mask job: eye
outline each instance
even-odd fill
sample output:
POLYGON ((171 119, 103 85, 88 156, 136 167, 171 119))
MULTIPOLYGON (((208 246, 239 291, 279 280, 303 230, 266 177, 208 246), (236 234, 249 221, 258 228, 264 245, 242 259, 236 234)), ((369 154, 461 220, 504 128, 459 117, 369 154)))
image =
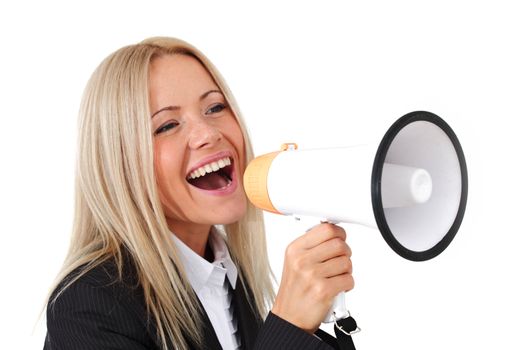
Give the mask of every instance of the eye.
POLYGON ((205 115, 216 114, 214 113, 219 113, 225 109, 227 105, 220 103, 214 105, 205 112, 205 115))
POLYGON ((181 124, 177 121, 171 121, 164 124, 155 131, 154 134, 157 135, 161 133, 165 132, 174 128, 181 124))

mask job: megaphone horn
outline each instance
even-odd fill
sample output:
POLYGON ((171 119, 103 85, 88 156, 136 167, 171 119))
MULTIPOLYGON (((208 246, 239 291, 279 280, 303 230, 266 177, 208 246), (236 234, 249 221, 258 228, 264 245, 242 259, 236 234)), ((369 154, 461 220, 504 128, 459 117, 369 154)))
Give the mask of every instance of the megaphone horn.
POLYGON ((335 223, 355 223, 377 228, 391 248, 402 257, 416 262, 433 258, 446 249, 456 234, 462 222, 467 202, 468 183, 466 161, 459 141, 452 129, 443 119, 430 112, 416 111, 399 118, 386 132, 379 143, 375 145, 303 150, 288 146, 283 150, 260 156, 251 161, 244 174, 244 185, 247 196, 254 205, 264 210, 287 215, 301 215, 317 217, 335 223))

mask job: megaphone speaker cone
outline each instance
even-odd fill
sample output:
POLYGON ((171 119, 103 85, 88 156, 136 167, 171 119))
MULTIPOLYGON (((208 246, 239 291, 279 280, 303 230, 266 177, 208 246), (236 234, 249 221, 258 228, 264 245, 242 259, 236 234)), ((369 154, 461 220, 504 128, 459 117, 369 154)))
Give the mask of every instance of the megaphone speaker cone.
POLYGON ((433 258, 446 249, 456 234, 460 226, 465 212, 468 188, 467 168, 465 158, 457 136, 445 121, 433 113, 422 111, 418 111, 407 114, 396 121, 385 134, 378 148, 373 165, 371 181, 372 205, 377 226, 389 246, 402 257, 415 261, 421 261, 433 258), (391 200, 386 192, 392 187, 397 191, 397 187, 393 185, 388 175, 391 171, 389 164, 401 165, 405 168, 421 169, 429 175, 422 175, 420 185, 415 193, 426 200, 416 205, 390 205, 391 200))

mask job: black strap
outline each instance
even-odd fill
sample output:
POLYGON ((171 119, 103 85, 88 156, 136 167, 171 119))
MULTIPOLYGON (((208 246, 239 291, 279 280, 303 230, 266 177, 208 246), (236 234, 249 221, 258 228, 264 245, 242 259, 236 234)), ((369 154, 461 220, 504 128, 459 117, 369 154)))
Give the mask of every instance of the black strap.
POLYGON ((349 316, 347 318, 336 321, 334 325, 334 329, 340 350, 356 350, 352 339, 351 335, 360 331, 359 327, 358 327, 356 322, 353 317, 349 316))

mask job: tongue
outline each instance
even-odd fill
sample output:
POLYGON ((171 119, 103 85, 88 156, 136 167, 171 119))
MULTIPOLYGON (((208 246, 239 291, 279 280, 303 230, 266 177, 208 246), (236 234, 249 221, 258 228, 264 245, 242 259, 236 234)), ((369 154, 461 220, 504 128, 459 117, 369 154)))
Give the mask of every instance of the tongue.
POLYGON ((228 185, 230 181, 226 177, 221 175, 217 172, 213 172, 192 180, 188 180, 190 184, 191 184, 201 189, 208 190, 215 190, 223 188, 228 185))

